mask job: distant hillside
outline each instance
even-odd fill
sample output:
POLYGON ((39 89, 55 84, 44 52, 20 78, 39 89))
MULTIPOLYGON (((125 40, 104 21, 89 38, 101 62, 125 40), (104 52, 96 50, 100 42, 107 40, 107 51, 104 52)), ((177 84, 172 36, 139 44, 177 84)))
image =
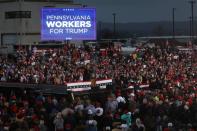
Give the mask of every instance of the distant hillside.
MULTIPOLYGON (((117 23, 116 25, 116 29, 118 33, 119 31, 119 35, 124 34, 130 35, 135 34, 138 36, 146 36, 161 35, 159 36, 166 35, 172 35, 172 22, 166 21, 162 21, 160 22, 156 22, 138 23, 117 23)), ((175 22, 175 27, 176 35, 189 35, 189 29, 190 27, 189 22, 175 22)), ((102 23, 102 21, 100 25, 99 23, 97 27, 99 33, 100 29, 105 32, 106 31, 113 31, 113 23, 102 23)), ((197 25, 194 29, 197 34, 197 25)), ((194 24, 196 25, 196 23, 194 24)))

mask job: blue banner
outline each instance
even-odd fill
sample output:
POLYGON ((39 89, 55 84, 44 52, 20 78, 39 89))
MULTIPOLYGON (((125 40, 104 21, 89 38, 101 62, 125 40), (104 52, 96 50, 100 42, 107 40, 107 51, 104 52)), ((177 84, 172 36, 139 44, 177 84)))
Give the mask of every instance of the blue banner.
POLYGON ((41 29, 41 39, 44 40, 96 40, 96 9, 94 8, 42 8, 41 17, 41 29))

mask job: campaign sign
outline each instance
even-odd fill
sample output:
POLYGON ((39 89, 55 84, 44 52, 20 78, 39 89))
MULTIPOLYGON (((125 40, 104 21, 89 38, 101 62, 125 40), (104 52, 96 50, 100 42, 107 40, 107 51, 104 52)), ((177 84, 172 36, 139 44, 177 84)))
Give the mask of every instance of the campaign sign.
POLYGON ((41 39, 44 40, 96 40, 96 9, 94 8, 42 8, 41 17, 41 39))

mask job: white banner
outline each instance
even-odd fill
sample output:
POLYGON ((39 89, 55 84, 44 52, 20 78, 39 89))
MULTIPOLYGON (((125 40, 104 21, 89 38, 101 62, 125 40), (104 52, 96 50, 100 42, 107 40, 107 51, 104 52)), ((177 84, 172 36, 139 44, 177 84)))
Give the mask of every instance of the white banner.
MULTIPOLYGON (((141 88, 146 88, 150 86, 147 84, 143 84, 138 86, 141 88)), ((132 85, 127 88, 131 89, 134 89, 134 86, 132 85)))
MULTIPOLYGON (((91 90, 91 81, 86 81, 88 82, 79 82, 67 83, 67 90, 70 91, 76 92, 79 91, 84 91, 91 90)), ((96 85, 99 86, 100 89, 105 89, 107 85, 112 85, 112 79, 107 79, 103 80, 98 80, 96 81, 96 85)))

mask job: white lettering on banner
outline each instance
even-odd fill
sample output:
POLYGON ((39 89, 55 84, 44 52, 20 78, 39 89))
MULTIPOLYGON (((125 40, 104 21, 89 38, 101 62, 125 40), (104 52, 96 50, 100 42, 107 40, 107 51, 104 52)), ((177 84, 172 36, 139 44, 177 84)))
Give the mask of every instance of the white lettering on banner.
MULTIPOLYGON (((76 92, 81 91, 86 91, 91 90, 91 82, 89 81, 87 82, 79 82, 71 83, 67 83, 67 90, 70 91, 76 92)), ((104 80, 100 80, 96 81, 96 85, 99 86, 100 89, 106 89, 107 85, 111 85, 112 83, 112 79, 106 79, 104 80)), ((147 88, 150 86, 148 84, 143 84, 141 85, 138 86, 142 89, 145 88, 147 88)), ((127 88, 129 89, 134 89, 134 86, 132 85, 127 88)))
POLYGON ((55 27, 55 22, 51 21, 46 21, 47 27, 51 28, 49 27, 55 27))
POLYGON ((71 28, 67 29, 55 28, 51 28, 50 30, 49 28, 49 33, 52 34, 61 34, 65 33, 74 34, 80 34, 78 33, 83 34, 88 32, 88 29, 84 28, 85 29, 79 29, 71 28))
POLYGON ((91 82, 77 82, 75 83, 67 83, 67 87, 77 86, 90 85, 91 85, 91 82))
POLYGON ((51 33, 58 34, 63 34, 63 29, 50 29, 50 35, 51 33))
MULTIPOLYGON (((70 91, 86 91, 91 89, 91 82, 77 82, 75 83, 67 83, 67 90, 70 91)), ((112 79, 105 79, 107 80, 102 80, 96 81, 96 85, 100 87, 100 89, 105 89, 107 85, 111 85, 112 83, 112 79)))
POLYGON ((55 26, 59 28, 63 26, 62 25, 61 21, 57 21, 55 25, 57 25, 55 26))
POLYGON ((76 88, 68 89, 68 91, 76 92, 85 91, 91 90, 91 87, 86 87, 88 88, 76 88))
POLYGON ((88 31, 88 29, 65 29, 65 32, 68 33, 76 34, 80 33, 84 34, 82 33, 87 33, 88 31))
POLYGON ((67 27, 68 25, 69 24, 65 21, 63 21, 63 27, 67 27))
MULTIPOLYGON (((145 88, 150 86, 147 84, 146 85, 142 85, 138 86, 141 88, 145 88)), ((134 89, 134 86, 132 85, 127 88, 129 89, 134 89)))
POLYGON ((74 21, 69 21, 68 26, 69 27, 76 27, 74 25, 74 21))
POLYGON ((96 81, 96 84, 100 84, 111 83, 112 81, 112 79, 110 79, 106 80, 96 81))
POLYGON ((53 20, 51 21, 58 20, 69 20, 73 21, 80 20, 91 20, 91 17, 88 15, 73 15, 75 16, 71 15, 63 15, 59 16, 53 15, 48 15, 46 16, 47 20, 53 20))
POLYGON ((46 21, 46 24, 48 28, 72 28, 70 27, 77 28, 89 28, 93 25, 91 25, 91 21, 46 21))
POLYGON ((91 27, 91 21, 86 21, 86 27, 91 27))
POLYGON ((75 22, 75 27, 80 27, 80 22, 78 21, 75 22))

